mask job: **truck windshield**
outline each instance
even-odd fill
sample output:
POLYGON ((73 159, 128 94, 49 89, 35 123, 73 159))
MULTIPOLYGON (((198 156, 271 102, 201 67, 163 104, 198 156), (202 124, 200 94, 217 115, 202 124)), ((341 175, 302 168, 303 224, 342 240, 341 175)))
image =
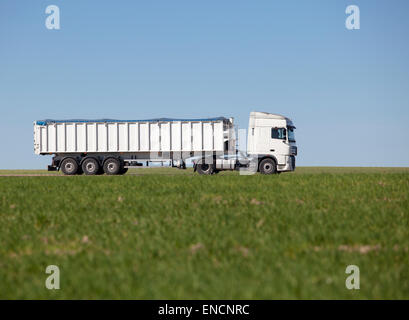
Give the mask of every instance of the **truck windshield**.
POLYGON ((293 127, 289 127, 287 128, 288 130, 288 138, 289 142, 296 142, 295 139, 295 128, 293 127))

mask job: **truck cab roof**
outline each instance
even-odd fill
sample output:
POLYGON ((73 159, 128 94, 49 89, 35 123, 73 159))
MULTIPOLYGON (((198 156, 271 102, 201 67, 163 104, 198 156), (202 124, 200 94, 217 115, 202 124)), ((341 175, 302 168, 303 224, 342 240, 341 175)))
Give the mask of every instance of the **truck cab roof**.
POLYGON ((282 115, 264 112, 252 111, 250 114, 250 118, 257 119, 267 119, 282 120, 286 120, 288 126, 292 127, 296 128, 295 127, 293 124, 292 120, 282 115))

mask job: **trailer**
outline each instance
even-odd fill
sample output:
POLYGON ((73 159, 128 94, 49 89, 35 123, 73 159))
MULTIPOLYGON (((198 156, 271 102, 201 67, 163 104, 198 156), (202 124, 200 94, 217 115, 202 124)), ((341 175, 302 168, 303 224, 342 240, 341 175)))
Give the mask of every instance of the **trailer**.
POLYGON ((40 155, 53 155, 52 164, 47 167, 49 171, 60 170, 67 175, 85 174, 90 175, 104 174, 113 175, 124 174, 130 168, 152 163, 168 161, 172 167, 185 169, 187 160, 192 158, 195 171, 201 174, 213 174, 223 170, 236 170, 240 168, 254 168, 264 174, 295 170, 296 142, 291 140, 295 128, 290 119, 277 115, 252 111, 250 115, 247 155, 239 154, 237 147, 237 134, 233 118, 222 117, 198 119, 179 119, 161 118, 145 120, 116 120, 110 119, 88 120, 79 119, 63 120, 39 120, 34 122, 34 153, 40 155), (269 146, 272 139, 281 141, 276 151, 269 146), (262 135, 266 126, 277 133, 267 133, 267 139, 262 135), (283 149, 282 143, 287 144, 289 150, 283 149), (280 137, 278 136, 278 128, 284 129, 279 131, 280 137))

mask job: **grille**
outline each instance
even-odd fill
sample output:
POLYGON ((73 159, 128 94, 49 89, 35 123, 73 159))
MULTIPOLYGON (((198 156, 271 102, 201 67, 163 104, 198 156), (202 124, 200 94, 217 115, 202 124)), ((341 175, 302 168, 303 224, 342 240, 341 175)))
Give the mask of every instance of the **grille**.
POLYGON ((295 169, 295 157, 293 156, 291 156, 291 164, 294 171, 295 169))

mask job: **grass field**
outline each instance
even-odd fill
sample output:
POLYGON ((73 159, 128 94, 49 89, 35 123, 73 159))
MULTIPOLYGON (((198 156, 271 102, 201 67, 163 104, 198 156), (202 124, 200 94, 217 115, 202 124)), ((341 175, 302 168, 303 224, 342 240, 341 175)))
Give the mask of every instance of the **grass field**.
POLYGON ((240 176, 236 172, 202 177, 189 170, 165 169, 138 169, 123 176, 42 176, 17 176, 28 174, 45 174, 45 171, 0 171, 0 286, 0 298, 51 299, 119 298, 134 299, 280 299, 284 298, 409 299, 409 168, 298 168, 296 172, 270 176, 240 176), (46 265, 58 265, 61 273, 61 290, 45 289, 46 265), (360 290, 347 290, 345 286, 345 267, 352 264, 360 267, 360 290))

